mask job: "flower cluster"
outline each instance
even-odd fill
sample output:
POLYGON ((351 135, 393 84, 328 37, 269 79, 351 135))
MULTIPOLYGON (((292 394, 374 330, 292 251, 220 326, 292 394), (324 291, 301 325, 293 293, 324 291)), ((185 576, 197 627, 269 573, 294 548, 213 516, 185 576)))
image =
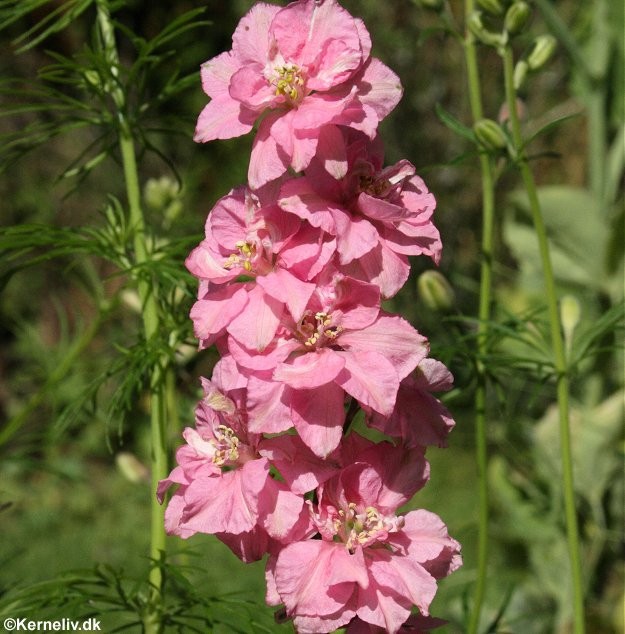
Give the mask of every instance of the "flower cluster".
POLYGON ((283 607, 299 632, 326 633, 347 625, 349 633, 426 631, 441 623, 427 614, 439 579, 460 566, 459 546, 436 515, 424 510, 397 512, 429 479, 426 445, 444 446, 454 420, 433 393, 450 388, 453 379, 443 364, 429 357, 428 341, 405 319, 382 310, 381 301, 396 294, 409 276, 409 255, 426 255, 438 263, 442 245, 432 218, 436 200, 407 160, 385 167, 377 125, 397 104, 403 91, 396 75, 370 53, 371 41, 364 24, 331 0, 299 0, 282 8, 259 2, 236 27, 232 49, 202 65, 202 86, 211 99, 200 115, 194 139, 201 142, 246 134, 258 122, 251 155, 247 186, 238 187, 219 200, 207 218, 204 240, 189 255, 186 266, 199 281, 199 293, 190 315, 201 347, 216 346, 221 356, 210 380, 202 379, 204 396, 197 407, 195 425, 185 430, 175 469, 159 486, 159 499, 175 484, 166 512, 166 531, 185 538, 198 532, 214 534, 246 563, 267 556, 267 603, 283 607), (359 407, 365 424, 388 438, 375 444, 350 428, 359 407))

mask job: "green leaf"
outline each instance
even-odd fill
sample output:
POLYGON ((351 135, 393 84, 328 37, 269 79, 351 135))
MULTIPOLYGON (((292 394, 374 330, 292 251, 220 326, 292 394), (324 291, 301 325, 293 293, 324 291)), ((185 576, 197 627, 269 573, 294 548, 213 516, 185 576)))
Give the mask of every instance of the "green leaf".
POLYGON ((473 143, 476 143, 475 136, 471 128, 466 126, 444 109, 441 105, 437 103, 435 109, 436 114, 441 122, 452 131, 462 137, 465 138, 473 143))
MULTIPOLYGON (((601 291, 609 291, 611 282, 606 275, 606 270, 609 230, 605 220, 598 212, 597 202, 587 189, 564 186, 546 186, 538 189, 538 196, 549 238, 554 274, 560 283, 572 284, 601 291)), ((528 198, 524 191, 516 191, 510 197, 510 202, 519 213, 516 219, 507 219, 504 225, 504 238, 520 266, 523 286, 532 293, 542 294, 543 284, 538 245, 531 221, 528 198)))
POLYGON ((544 125, 535 132, 527 139, 523 143, 522 148, 527 147, 533 141, 540 136, 552 130, 560 125, 566 121, 579 117, 583 114, 581 111, 579 112, 562 116, 555 119, 544 125))

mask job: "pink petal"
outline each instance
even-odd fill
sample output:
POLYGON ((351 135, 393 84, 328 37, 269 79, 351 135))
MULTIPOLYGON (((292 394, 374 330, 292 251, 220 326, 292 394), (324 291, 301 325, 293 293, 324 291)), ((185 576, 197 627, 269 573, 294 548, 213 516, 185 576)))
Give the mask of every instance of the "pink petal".
POLYGON ((185 501, 181 491, 172 496, 165 511, 164 522, 165 530, 168 535, 176 535, 186 540, 197 532, 181 525, 181 521, 185 506, 185 501))
POLYGON ((236 277, 236 273, 226 269, 223 266, 225 258, 216 258, 206 241, 202 241, 199 246, 194 249, 187 258, 185 262, 186 268, 195 276, 202 279, 210 280, 216 283, 222 283, 230 281, 236 277))
POLYGON ((344 403, 345 398, 343 389, 332 382, 315 389, 307 390, 295 390, 288 388, 286 392, 291 409, 292 420, 303 442, 318 456, 324 459, 338 447, 342 437, 342 429, 345 418, 344 403))
POLYGON ((400 626, 410 615, 409 602, 400 598, 391 588, 382 590, 377 584, 371 584, 369 588, 359 591, 357 602, 358 607, 357 614, 359 618, 381 630, 372 628, 373 632, 381 631, 386 634, 395 634, 400 631, 400 626))
POLYGON ((281 189, 279 204, 283 210, 296 215, 307 221, 314 227, 318 227, 327 232, 335 234, 336 232, 333 216, 330 212, 332 204, 319 197, 309 181, 305 176, 287 181, 281 189))
POLYGON ((273 376, 273 380, 282 382, 296 389, 312 389, 332 382, 342 370, 346 363, 344 359, 334 351, 327 348, 303 354, 277 366, 273 376))
POLYGON ((240 65, 251 62, 264 62, 269 59, 271 39, 269 35, 269 30, 271 22, 281 7, 260 2, 253 5, 249 11, 239 22, 233 36, 233 50, 240 65))
POLYGON ((396 406, 391 416, 387 418, 374 413, 368 416, 367 423, 390 436, 401 438, 403 443, 410 447, 434 445, 440 447, 447 447, 447 437, 455 424, 451 415, 441 402, 432 395, 425 389, 419 387, 415 380, 410 376, 402 381, 398 393, 396 406))
POLYGON ((239 342, 249 349, 262 352, 272 340, 276 333, 284 307, 283 303, 266 294, 262 286, 255 286, 248 294, 248 302, 244 310, 231 321, 227 329, 230 334, 239 342))
POLYGON ((423 255, 431 257, 435 263, 439 263, 442 250, 442 244, 439 233, 435 226, 429 222, 421 226, 417 227, 406 222, 401 222, 395 227, 385 227, 382 234, 385 242, 388 247, 397 253, 408 255, 423 255))
POLYGON ((358 28, 353 17, 332 0, 321 3, 303 2, 294 2, 278 13, 271 26, 271 30, 284 57, 305 66, 311 66, 315 69, 308 81, 309 88, 315 90, 326 90, 330 87, 347 79, 362 64, 362 53, 358 28))
POLYGON ((252 530, 236 534, 226 532, 222 533, 217 533, 216 537, 226 545, 238 558, 247 563, 258 561, 269 551, 270 545, 270 538, 264 529, 259 526, 255 526, 252 530))
POLYGON ((238 60, 229 50, 209 60, 201 65, 200 73, 201 77, 202 87, 205 93, 212 98, 225 97, 229 96, 229 86, 231 77, 240 67, 238 60))
POLYGON ((253 143, 248 172, 248 179, 251 189, 257 189, 277 178, 286 172, 291 161, 290 152, 286 153, 278 144, 271 134, 271 126, 281 115, 280 111, 268 115, 262 120, 253 143))
POLYGON ((452 389, 454 380, 453 376, 446 366, 438 360, 430 358, 426 358, 419 364, 417 372, 415 376, 417 386, 422 389, 435 392, 442 391, 447 391, 452 389))
MULTIPOLYGON (((358 100, 365 108, 373 111, 378 121, 383 120, 394 108, 401 98, 403 91, 400 80, 394 72, 376 58, 371 58, 359 76, 358 86, 358 100)), ((374 134, 368 134, 372 138, 374 134)))
MULTIPOLYGON (((330 261, 336 249, 336 243, 335 239, 313 227, 307 223, 303 223, 300 230, 281 252, 278 263, 281 268, 287 269, 293 274, 304 280, 313 280, 330 261)), ((287 217, 291 214, 283 214, 287 217)))
POLYGON ((297 322, 301 319, 307 304, 315 288, 314 284, 307 283, 300 280, 285 269, 277 269, 264 276, 257 278, 257 282, 265 291, 269 295, 277 300, 286 304, 293 319, 297 322))
POLYGON ((294 493, 303 494, 313 490, 326 480, 336 474, 339 468, 338 461, 322 459, 315 455, 299 437, 294 435, 285 435, 262 440, 258 451, 262 456, 267 457, 279 472, 294 493))
MULTIPOLYGON (((409 557, 393 555, 389 550, 367 549, 367 561, 369 572, 377 587, 385 594, 390 590, 397 595, 417 606, 422 614, 427 615, 429 606, 436 593, 437 587, 435 579, 423 568, 409 557)), ((393 628, 396 632, 409 615, 404 615, 398 622, 393 623, 393 628)), ((358 610, 359 616, 363 617, 358 610)))
POLYGON ((212 381, 218 385, 224 393, 226 392, 247 387, 247 380, 238 368, 234 359, 231 355, 225 355, 218 360, 213 369, 212 377, 212 381))
POLYGON ((286 606, 288 613, 300 616, 316 616, 333 615, 347 604, 358 584, 365 588, 368 583, 368 577, 360 548, 351 556, 342 544, 336 544, 319 540, 307 540, 286 546, 278 555, 275 571, 275 579, 277 592, 286 606))
POLYGON ((402 207, 384 200, 372 196, 364 192, 359 195, 357 204, 360 212, 365 216, 372 219, 377 220, 383 223, 390 223, 398 221, 404 218, 408 212, 402 207))
POLYGON ((232 76, 229 91, 230 97, 244 106, 258 113, 271 106, 275 99, 275 91, 263 74, 263 67, 258 64, 240 67, 232 76))
POLYGON ((359 330, 372 324, 378 317, 380 310, 380 292, 378 286, 347 277, 343 277, 335 285, 337 300, 332 312, 333 323, 339 324, 344 331, 359 330))
MULTIPOLYGON (((389 536, 389 540, 399 545, 407 552, 407 556, 420 564, 427 566, 429 562, 435 562, 445 550, 457 555, 460 549, 460 545, 454 539, 449 536, 446 526, 438 516, 428 511, 420 509, 407 513, 404 517, 405 523, 401 532, 389 536)), ((461 564, 459 560, 450 555, 449 560, 456 567, 461 564)), ((450 570, 443 572, 448 575, 450 570)))
POLYGON ((341 210, 336 211, 332 210, 332 214, 336 228, 335 232, 337 236, 337 248, 341 265, 347 264, 353 260, 362 257, 376 247, 379 241, 379 234, 375 227, 366 219, 362 217, 352 215, 341 210))
POLYGON ((286 341, 283 339, 278 339, 265 348, 261 354, 256 351, 248 349, 232 337, 228 337, 228 350, 238 365, 249 370, 256 371, 263 371, 272 370, 295 350, 299 348, 301 344, 297 341, 293 340, 286 341))
POLYGON ((201 340, 202 347, 209 347, 225 329, 244 309, 248 302, 248 291, 241 285, 237 284, 232 286, 220 287, 209 292, 206 296, 195 303, 189 313, 194 325, 194 332, 197 338, 201 340))
POLYGON ((249 531, 255 526, 258 518, 258 497, 269 475, 269 463, 265 458, 248 462, 240 469, 224 473, 218 477, 195 480, 187 488, 185 494, 186 509, 183 518, 184 527, 197 532, 212 534, 222 532, 227 532, 236 534, 249 531))
POLYGON ((379 286, 383 297, 388 298, 393 297, 402 287, 408 278, 410 267, 406 256, 393 252, 382 240, 376 247, 360 258, 340 268, 346 274, 379 286))
POLYGON ((345 143, 343 135, 340 129, 334 125, 326 125, 320 130, 319 135, 316 158, 321 164, 325 172, 337 180, 341 179, 347 174, 348 166, 345 143))
POLYGON ((201 112, 197 122, 193 140, 202 143, 217 139, 228 139, 247 134, 252 128, 258 115, 238 102, 234 100, 228 95, 221 95, 212 99, 201 112))
POLYGON ((262 518, 263 527, 272 538, 286 543, 299 520, 304 508, 304 497, 292 492, 282 483, 269 479, 259 498, 259 513, 262 518))
POLYGON ((295 133, 293 137, 293 145, 291 163, 292 169, 296 172, 301 172, 308 166, 315 155, 317 150, 318 138, 318 130, 300 130, 295 133))
POLYGON ((287 430, 293 426, 290 409, 281 399, 285 388, 283 384, 265 380, 252 376, 248 380, 247 403, 247 409, 249 418, 248 425, 249 430, 254 433, 279 433, 287 430))
POLYGON ((429 466, 424 456, 423 448, 408 449, 400 445, 394 446, 386 442, 377 444, 358 455, 358 460, 371 466, 379 479, 380 484, 374 497, 362 495, 362 499, 371 505, 386 513, 395 513, 399 507, 408 502, 426 483, 429 477, 429 466))
POLYGON ((305 98, 293 115, 293 130, 317 130, 327 124, 349 124, 350 120, 345 114, 348 106, 353 99, 356 87, 349 84, 330 92, 312 93, 305 98))
POLYGON ((336 381, 347 392, 363 404, 387 416, 393 410, 399 383, 398 375, 390 362, 383 356, 376 352, 370 351, 358 351, 356 352, 336 352, 337 355, 342 355, 345 360, 345 367, 337 377, 336 381))
POLYGON ((360 330, 346 331, 340 335, 341 346, 354 351, 362 351, 373 350, 382 355, 390 361, 401 380, 406 376, 428 355, 429 347, 426 338, 419 334, 417 330, 401 317, 381 314, 374 323, 360 330))

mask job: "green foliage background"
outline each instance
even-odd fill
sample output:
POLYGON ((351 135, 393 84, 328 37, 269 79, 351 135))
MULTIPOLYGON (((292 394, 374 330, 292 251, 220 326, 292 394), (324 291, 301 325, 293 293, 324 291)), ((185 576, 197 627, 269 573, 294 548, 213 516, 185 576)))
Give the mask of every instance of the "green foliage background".
MULTIPOLYGON (((196 285, 184 268, 184 256, 201 238, 206 213, 230 188, 245 181, 251 137, 199 146, 191 141, 195 118, 206 101, 197 75, 200 63, 229 48, 234 26, 252 1, 176 0, 167 3, 127 0, 115 11, 122 65, 130 70, 129 114, 142 143, 140 167, 154 256, 148 272, 132 270, 121 166, 106 102, 83 67, 107 64, 92 51, 94 10, 88 1, 14 3, 2 0, 3 45, 0 49, 2 170, 0 182, 0 503, 0 613, 4 616, 99 615, 110 631, 141 631, 138 616, 145 607, 149 533, 149 435, 147 369, 162 353, 171 358, 176 397, 167 434, 174 449, 184 426, 192 423, 200 376, 210 374, 215 352, 196 353, 188 316, 196 285), (141 340, 136 274, 156 275, 164 291, 159 304, 168 321, 155 349, 141 340), (54 10, 68 24, 47 34, 37 26, 54 10)), ((623 7, 606 0, 590 4, 559 0, 548 4, 568 27, 553 61, 530 81, 523 103, 527 136, 542 130, 531 146, 560 292, 573 297, 580 314, 567 339, 572 373, 574 454, 590 631, 600 634, 622 631, 623 571, 623 432, 623 7), (594 72, 591 83, 575 63, 578 54, 594 72), (588 141, 594 129, 603 135, 603 153, 588 141), (600 193, 592 176, 603 165, 600 193)), ((389 163, 408 157, 438 198, 436 221, 445 244, 441 268, 455 291, 454 309, 441 315, 418 296, 417 277, 432 264, 416 259, 407 287, 388 304, 430 338, 433 355, 450 365, 457 387, 445 400, 458 422, 448 450, 430 450, 432 480, 412 503, 440 514, 463 547, 465 566, 442 584, 431 612, 451 621, 441 632, 462 632, 475 571, 476 495, 473 437, 474 350, 480 252, 480 193, 476 146, 443 122, 470 126, 462 49, 434 15, 408 0, 348 0, 341 4, 364 20, 372 34, 375 53, 401 77, 405 98, 381 127, 389 163)), ((568 632, 570 612, 552 384, 537 247, 519 180, 502 158, 497 203, 496 315, 487 365, 492 379, 488 417, 492 508, 490 577, 483 632, 568 632)), ((171 538, 166 569, 170 631, 260 632, 287 631, 263 604, 263 565, 243 566, 218 540, 198 535, 187 542, 171 538)), ((496 120, 504 99, 499 59, 486 48, 480 52, 486 115, 496 120)), ((536 34, 554 28, 538 1, 533 24, 517 45, 522 51, 536 34)), ((461 17, 462 4, 453 0, 450 10, 461 17)))

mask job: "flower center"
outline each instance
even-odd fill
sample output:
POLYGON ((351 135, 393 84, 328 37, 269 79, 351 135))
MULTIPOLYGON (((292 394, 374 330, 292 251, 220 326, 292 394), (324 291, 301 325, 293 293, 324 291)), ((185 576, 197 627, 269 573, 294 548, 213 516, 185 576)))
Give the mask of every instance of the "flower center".
POLYGON ((298 104, 302 99, 304 95, 303 87, 305 82, 302 70, 295 65, 291 64, 285 64, 274 69, 275 73, 274 77, 270 83, 275 86, 275 95, 285 97, 286 101, 293 105, 298 104))
POLYGON ((393 189, 393 186, 388 179, 378 178, 374 175, 366 175, 364 174, 360 177, 359 190, 377 198, 386 198, 393 189))
POLYGON ((228 270, 235 267, 241 267, 248 272, 252 272, 253 268, 253 260, 256 255, 256 244, 244 241, 238 241, 235 246, 236 246, 239 252, 230 254, 223 264, 223 267, 228 270))
POLYGON ((321 347, 329 341, 334 341, 342 330, 341 326, 332 326, 332 316, 325 312, 318 312, 313 315, 310 311, 307 311, 298 324, 297 330, 306 348, 321 347))
POLYGON ((370 506, 359 513, 355 503, 349 503, 347 508, 338 510, 338 517, 335 517, 333 522, 336 535, 351 552, 358 545, 365 547, 377 541, 385 540, 389 532, 397 532, 404 524, 403 517, 392 516, 388 517, 383 515, 374 507, 370 506))
POLYGON ((212 462, 217 466, 222 467, 228 463, 232 463, 237 461, 239 457, 239 449, 240 441, 232 429, 224 425, 218 425, 214 431, 214 438, 208 442, 214 447, 214 453, 212 457, 212 462))

